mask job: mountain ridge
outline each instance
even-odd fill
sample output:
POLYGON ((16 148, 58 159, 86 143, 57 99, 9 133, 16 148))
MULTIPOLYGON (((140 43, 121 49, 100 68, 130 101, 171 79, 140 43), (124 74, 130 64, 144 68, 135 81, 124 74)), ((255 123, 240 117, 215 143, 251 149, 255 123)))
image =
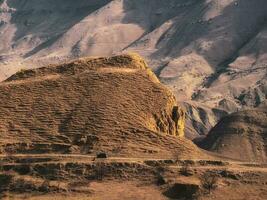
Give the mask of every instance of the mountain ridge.
MULTIPOLYGON (((1 0, 0 5, 0 40, 4 42, 0 47, 0 80, 4 80, 21 69, 26 69, 67 62, 70 60, 85 56, 109 56, 127 52, 135 52, 140 54, 148 61, 149 65, 159 78, 161 82, 168 86, 176 96, 177 100, 189 104, 193 101, 194 105, 199 104, 199 109, 204 105, 208 114, 211 108, 230 113, 239 110, 256 107, 266 99, 267 93, 266 75, 267 65, 266 30, 267 4, 265 0, 237 0, 219 0, 170 0, 166 1, 154 0, 149 1, 141 0, 133 1, 127 0, 69 1, 58 0, 54 2, 41 0, 36 1, 30 0, 1 0)), ((187 135, 197 137, 202 130, 195 129, 187 135)), ((214 121, 219 121, 214 114, 209 124, 215 125, 214 121)), ((205 133, 210 129, 207 125, 205 133)))

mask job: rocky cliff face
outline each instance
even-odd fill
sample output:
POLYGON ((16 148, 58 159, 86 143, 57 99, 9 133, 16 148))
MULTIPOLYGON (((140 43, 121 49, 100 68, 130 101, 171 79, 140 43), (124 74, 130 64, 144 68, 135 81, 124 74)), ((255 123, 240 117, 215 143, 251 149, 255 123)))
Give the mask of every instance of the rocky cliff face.
MULTIPOLYGON (((160 115, 156 115, 155 117, 156 123, 156 130, 163 133, 167 133, 171 135, 184 137, 182 136, 186 135, 184 134, 185 122, 185 113, 183 109, 181 107, 177 106, 171 106, 169 107, 173 109, 167 109, 167 110, 160 113, 160 115)), ((174 100, 173 105, 175 105, 175 101, 174 100)))
MULTIPOLYGON (((266 65, 267 61, 266 34, 267 1, 263 0, 172 0, 165 1, 157 0, 86 0, 79 0, 75 1, 67 0, 0 0, 0 80, 3 80, 23 68, 28 68, 67 61, 71 59, 83 56, 97 56, 117 54, 123 52, 137 52, 147 59, 150 66, 164 84, 168 85, 179 101, 185 101, 198 109, 204 106, 209 110, 216 109, 229 113, 249 107, 255 107, 261 104, 266 98, 266 65)), ((202 121, 203 129, 209 130, 209 124, 215 123, 213 121, 207 122, 202 121)), ((195 121, 199 120, 193 116, 188 116, 195 121)), ((192 127, 197 133, 202 130, 192 127)), ((210 117, 217 120, 217 116, 214 115, 210 117)), ((209 116, 211 112, 207 111, 209 116)))
POLYGON ((81 153, 88 154, 99 151, 104 151, 110 154, 131 155, 144 155, 148 154, 169 156, 176 152, 184 156, 188 150, 192 155, 201 154, 191 142, 184 138, 184 112, 177 102, 174 96, 166 87, 161 84, 153 73, 147 66, 144 60, 135 54, 128 54, 119 56, 103 58, 84 58, 60 65, 52 66, 29 70, 22 70, 0 84, 0 114, 1 118, 0 127, 1 134, 0 139, 1 152, 34 153, 47 153, 51 152, 68 153, 81 153), (174 147, 173 151, 170 147, 174 147))

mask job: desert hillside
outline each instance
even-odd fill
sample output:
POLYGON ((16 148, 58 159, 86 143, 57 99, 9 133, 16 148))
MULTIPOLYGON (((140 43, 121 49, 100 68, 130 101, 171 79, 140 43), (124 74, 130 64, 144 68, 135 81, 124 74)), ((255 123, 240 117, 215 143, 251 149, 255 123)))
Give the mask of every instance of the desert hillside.
POLYGON ((192 138, 205 133, 221 118, 213 113, 213 109, 218 109, 224 112, 230 113, 245 107, 253 107, 257 106, 266 99, 266 76, 267 50, 266 45, 267 27, 266 23, 267 11, 267 2, 263 0, 171 0, 164 1, 156 0, 76 0, 0 0, 0 80, 3 80, 23 68, 29 68, 60 63, 82 56, 97 56, 117 54, 123 52, 137 52, 146 58, 154 71, 162 82, 170 87, 179 101, 187 101, 187 105, 193 102, 191 109, 198 110, 204 108, 205 115, 209 116, 208 122, 194 115, 189 115, 190 109, 187 113, 193 124, 187 134, 192 138))
MULTIPOLYGON (((21 70, 0 83, 0 198, 5 200, 34 199, 50 200, 55 199, 124 200, 143 200, 147 199, 160 200, 185 199, 207 200, 216 199, 220 200, 231 199, 265 200, 267 195, 266 184, 267 177, 265 144, 266 118, 265 103, 262 103, 258 111, 245 112, 229 116, 230 120, 226 121, 222 133, 216 127, 220 127, 220 122, 213 130, 222 138, 230 131, 237 130, 245 138, 240 143, 237 136, 225 141, 229 148, 218 153, 210 152, 200 149, 189 140, 184 137, 184 133, 188 126, 183 105, 179 104, 171 91, 161 83, 142 58, 135 53, 109 57, 82 58, 58 65, 51 65, 35 69, 21 70), (227 150, 231 150, 232 146, 236 147, 234 153, 229 155, 227 150), (242 155, 242 163, 239 157, 234 155, 242 155)), ((211 110, 206 116, 203 107, 189 109, 193 116, 207 122, 212 113, 217 115, 219 111, 211 110)), ((212 141, 214 145, 219 145, 218 141, 212 141)))
POLYGON ((204 140, 200 146, 206 149, 217 152, 231 158, 248 161, 257 162, 267 162, 267 150, 266 146, 267 142, 267 111, 266 107, 261 107, 263 108, 253 110, 249 110, 238 112, 223 118, 210 132, 204 140))
POLYGON ((1 153, 62 153, 95 154, 103 151, 110 155, 131 156, 146 155, 151 157, 160 156, 168 157, 177 154, 184 156, 191 156, 203 154, 189 141, 184 138, 185 113, 177 103, 175 97, 166 87, 162 85, 148 67, 144 60, 137 55, 124 55, 107 58, 83 58, 66 64, 21 71, 0 84, 0 114, 1 118, 0 127, 1 134, 0 141, 1 153))

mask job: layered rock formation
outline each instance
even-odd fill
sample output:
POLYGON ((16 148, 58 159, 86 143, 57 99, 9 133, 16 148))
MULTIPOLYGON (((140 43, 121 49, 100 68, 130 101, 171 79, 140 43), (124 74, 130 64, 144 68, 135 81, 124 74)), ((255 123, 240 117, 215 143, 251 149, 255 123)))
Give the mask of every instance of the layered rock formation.
POLYGON ((1 152, 40 153, 58 152, 63 153, 81 153, 88 154, 99 151, 104 151, 110 154, 131 155, 161 155, 170 156, 176 152, 182 155, 191 155, 202 154, 191 142, 183 138, 184 133, 185 113, 177 103, 173 94, 164 86, 158 80, 142 58, 132 54, 105 58, 84 58, 60 65, 45 67, 37 69, 20 71, 0 84, 0 114, 1 118, 0 127, 1 134, 0 139, 1 152))
POLYGON ((248 110, 240 112, 235 113, 229 116, 225 117, 211 130, 206 139, 202 141, 200 146, 208 150, 214 151, 219 153, 225 156, 245 161, 262 162, 266 162, 267 160, 267 107, 263 107, 258 109, 252 110, 248 110))

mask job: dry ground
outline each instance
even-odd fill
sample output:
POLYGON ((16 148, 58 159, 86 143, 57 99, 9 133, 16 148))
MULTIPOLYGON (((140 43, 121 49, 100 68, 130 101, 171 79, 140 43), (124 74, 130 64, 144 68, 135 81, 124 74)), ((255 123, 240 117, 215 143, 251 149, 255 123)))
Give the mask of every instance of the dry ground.
POLYGON ((204 200, 215 199, 244 200, 242 199, 256 200, 264 200, 267 196, 266 182, 267 178, 267 171, 266 164, 246 163, 224 159, 224 161, 214 160, 183 160, 169 159, 169 160, 137 158, 124 158, 112 157, 105 159, 97 159, 93 156, 75 155, 8 155, 8 157, 1 156, 2 169, 0 178, 5 174, 13 177, 9 184, 1 187, 3 190, 3 199, 73 199, 104 200, 108 199, 115 200, 119 199, 134 200, 152 200, 157 199, 162 200, 187 198, 188 199, 202 199, 204 200), (215 174, 218 178, 215 184, 216 188, 212 189, 210 193, 203 189, 202 178, 205 173, 215 174), (191 188, 197 187, 197 192, 191 188), (190 196, 195 193, 195 197, 190 196), (164 182, 160 182, 163 178, 164 182), (8 191, 4 190, 8 187, 8 191))
POLYGON ((124 55, 107 58, 82 59, 60 65, 46 67, 35 70, 20 71, 4 82, 0 84, 0 129, 1 133, 0 138, 0 190, 3 199, 27 199, 31 198, 40 199, 80 198, 103 199, 179 199, 183 198, 192 199, 196 198, 201 199, 266 199, 266 164, 237 162, 199 149, 190 141, 183 137, 184 119, 184 112, 176 102, 174 95, 165 87, 161 84, 142 59, 135 55, 124 55), (108 159, 95 158, 100 152, 108 154, 108 159))

